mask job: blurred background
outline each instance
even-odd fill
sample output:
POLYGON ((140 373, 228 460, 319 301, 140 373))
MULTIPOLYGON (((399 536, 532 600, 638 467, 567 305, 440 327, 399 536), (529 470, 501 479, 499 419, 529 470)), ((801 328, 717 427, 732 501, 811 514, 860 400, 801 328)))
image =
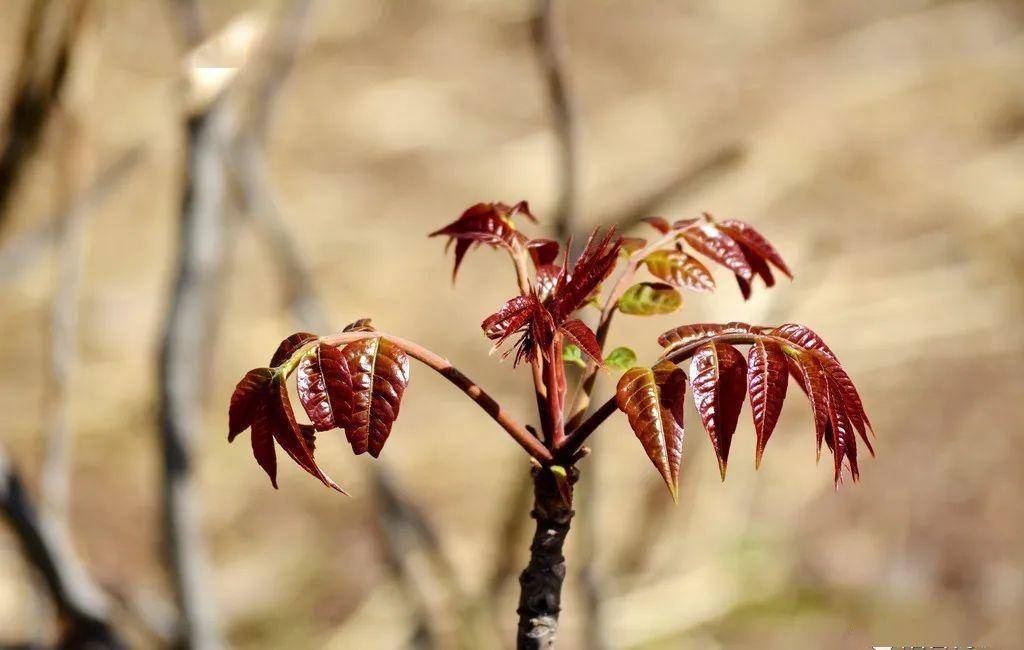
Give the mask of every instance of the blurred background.
POLYGON ((247 440, 227 445, 227 403, 236 380, 296 330, 333 331, 360 317, 446 355, 525 422, 534 421, 529 372, 491 358, 478 323, 516 290, 506 257, 485 250, 468 257, 455 287, 441 241, 425 237, 475 202, 528 200, 542 222, 531 235, 579 234, 592 227, 647 216, 692 217, 703 211, 753 222, 781 249, 797 278, 745 301, 724 273, 714 295, 687 294, 683 311, 667 318, 619 318, 609 345, 631 344, 643 360, 655 357, 657 333, 686 321, 806 322, 827 340, 856 380, 878 434, 878 459, 862 462, 862 482, 833 490, 829 463, 815 464, 812 416, 794 389, 759 472, 753 470, 754 434, 745 407, 723 484, 705 434, 690 411, 679 506, 672 503, 622 416, 610 419, 581 468, 560 639, 563 648, 861 648, 877 645, 1020 647, 1024 634, 1022 427, 1024 340, 1024 5, 1017 1, 591 0, 560 4, 499 0, 216 0, 9 0, 0 4, 0 439, 4 525, 0 527, 0 643, 53 644, 62 631, 152 648, 502 648, 513 638, 517 584, 531 533, 526 457, 482 412, 430 370, 418 365, 383 459, 351 456, 339 435, 321 435, 317 458, 353 495, 342 498, 282 461, 277 492, 251 458, 247 440))

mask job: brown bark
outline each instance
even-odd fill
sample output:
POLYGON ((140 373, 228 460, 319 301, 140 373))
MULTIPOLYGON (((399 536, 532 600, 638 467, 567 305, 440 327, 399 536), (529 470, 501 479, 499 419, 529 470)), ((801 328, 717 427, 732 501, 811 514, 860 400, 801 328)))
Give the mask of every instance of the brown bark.
MULTIPOLYGON (((573 514, 571 503, 566 503, 559 491, 554 473, 544 468, 534 468, 534 508, 530 515, 536 520, 536 529, 531 546, 530 560, 520 577, 521 592, 518 610, 519 618, 517 638, 517 649, 522 650, 554 649, 560 611, 561 591, 566 572, 563 548, 573 514)), ((575 483, 578 476, 576 468, 570 468, 568 480, 570 484, 575 483)))

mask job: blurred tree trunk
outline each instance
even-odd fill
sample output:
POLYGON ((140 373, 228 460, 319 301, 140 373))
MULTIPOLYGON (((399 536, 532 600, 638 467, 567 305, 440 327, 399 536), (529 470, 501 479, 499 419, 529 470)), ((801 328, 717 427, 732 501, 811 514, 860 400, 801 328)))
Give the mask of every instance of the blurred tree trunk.
POLYGON ((202 392, 207 364, 203 362, 218 316, 217 286, 223 260, 223 227, 226 186, 223 153, 226 144, 227 116, 220 101, 215 102, 187 119, 185 180, 181 202, 177 269, 171 304, 167 314, 160 356, 160 426, 164 475, 163 492, 166 553, 180 618, 179 646, 205 650, 220 647, 213 594, 207 583, 209 573, 207 557, 200 532, 200 515, 192 477, 193 439, 202 429, 202 392))

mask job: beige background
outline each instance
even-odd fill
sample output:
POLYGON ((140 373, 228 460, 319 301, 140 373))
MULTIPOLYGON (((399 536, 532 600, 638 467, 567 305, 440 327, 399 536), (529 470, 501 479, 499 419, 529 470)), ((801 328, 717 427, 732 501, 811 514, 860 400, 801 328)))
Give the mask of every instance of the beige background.
MULTIPOLYGON (((751 221, 777 242, 797 277, 745 304, 725 274, 715 297, 688 295, 680 315, 650 320, 621 318, 611 340, 650 358, 660 331, 689 320, 802 321, 824 335, 859 385, 879 436, 879 459, 863 461, 861 484, 833 492, 827 463, 815 466, 810 412, 794 390, 758 474, 753 471, 753 431, 744 410, 726 483, 720 484, 708 441, 690 412, 679 507, 668 509, 644 571, 608 594, 609 635, 616 648, 866 647, 871 644, 974 644, 1009 649, 1023 637, 1021 418, 1024 393, 1021 278, 1024 273, 1024 7, 1019 2, 590 0, 570 3, 567 32, 574 86, 581 104, 583 214, 594 224, 733 138, 746 148, 744 163, 699 191, 664 205, 662 215, 681 218, 706 210, 751 221)), ((320 0, 275 115, 270 142, 272 170, 292 232, 305 252, 335 323, 371 315, 377 325, 444 353, 528 422, 531 403, 528 372, 490 358, 478 323, 515 290, 502 254, 471 254, 454 289, 441 242, 424 237, 477 200, 529 200, 543 220, 554 204, 553 140, 527 28, 530 2, 320 0)), ((75 443, 72 514, 76 542, 99 581, 164 594, 158 549, 155 353, 172 270, 181 145, 176 35, 162 3, 109 0, 104 6, 98 80, 88 111, 100 162, 143 140, 150 156, 88 220, 72 408, 75 443)), ((354 497, 334 495, 286 463, 275 493, 243 445, 226 445, 226 403, 235 380, 293 330, 263 241, 244 226, 237 231, 198 470, 215 586, 233 648, 400 647, 410 616, 375 547, 363 457, 353 458, 338 440, 323 441, 322 462, 354 497)), ((385 457, 398 482, 426 506, 468 589, 480 588, 491 564, 510 485, 528 467, 518 449, 473 405, 422 366, 417 366, 385 457)), ((42 452, 42 392, 54 262, 47 256, 16 279, 0 279, 0 434, 26 474, 36 476, 42 452)), ((608 570, 659 480, 619 416, 595 438, 600 484, 583 479, 579 490, 598 490, 599 569, 608 570)), ((13 540, 0 529, 0 641, 22 640, 49 629, 13 540)), ((30 228, 53 209, 52 134, 16 201, 6 235, 30 228)), ((0 88, 8 89, 26 2, 0 4, 0 88)), ((577 579, 567 582, 563 648, 582 648, 577 579)), ((206 2, 207 19, 218 26, 242 9, 243 2, 206 2)), ((508 591, 501 625, 514 626, 514 594, 508 591)))

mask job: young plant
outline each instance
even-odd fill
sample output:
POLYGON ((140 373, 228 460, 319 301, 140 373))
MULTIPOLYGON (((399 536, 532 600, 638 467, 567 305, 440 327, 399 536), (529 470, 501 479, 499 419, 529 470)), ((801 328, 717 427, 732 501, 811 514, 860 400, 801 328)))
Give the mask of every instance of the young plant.
POLYGON ((790 271, 776 249, 752 226, 736 220, 718 221, 709 215, 670 223, 661 217, 646 220, 656 231, 652 240, 593 232, 577 261, 570 260, 571 245, 526 237, 516 226, 516 218, 537 222, 524 201, 514 205, 477 203, 432 236, 445 236, 454 244, 455 274, 469 249, 482 244, 506 251, 512 262, 519 291, 482 322, 483 333, 517 365, 528 364, 534 380, 539 429, 518 424, 493 398, 441 356, 413 342, 375 329, 366 318, 331 336, 296 333, 282 342, 267 366, 248 371, 236 388, 229 407, 229 441, 250 427, 253 454, 276 488, 276 442, 299 466, 331 488, 343 491, 314 461, 316 433, 342 428, 355 453, 379 456, 390 435, 410 374, 409 356, 440 373, 485 410, 529 455, 533 463, 535 531, 529 564, 522 573, 517 644, 521 648, 553 648, 565 569, 562 549, 572 516, 573 486, 580 475, 576 465, 589 452, 583 444, 614 411, 621 411, 676 501, 684 435, 684 401, 688 387, 725 479, 730 448, 744 399, 749 396, 756 439, 756 467, 774 429, 792 376, 811 404, 819 458, 823 440, 833 457, 835 486, 841 483, 844 465, 852 479, 858 480, 857 435, 874 454, 867 432, 871 426, 856 388, 834 353, 818 335, 803 325, 685 324, 666 331, 657 339, 664 352, 648 366, 638 366, 632 350, 620 346, 604 356, 604 348, 615 313, 642 316, 670 314, 682 305, 681 289, 707 293, 715 289, 714 278, 696 253, 732 272, 744 297, 750 296, 755 277, 773 287, 773 268, 790 278, 790 271), (599 371, 622 370, 614 397, 593 410, 589 403, 599 371), (312 424, 296 422, 285 382, 294 373, 298 397, 312 424), (566 364, 583 367, 569 400, 566 364), (598 311, 594 331, 576 315, 589 306, 598 311), (609 290, 601 288, 618 267, 619 273, 609 290), (644 269, 657 281, 636 279, 644 269), (750 346, 746 358, 735 346, 750 346))

